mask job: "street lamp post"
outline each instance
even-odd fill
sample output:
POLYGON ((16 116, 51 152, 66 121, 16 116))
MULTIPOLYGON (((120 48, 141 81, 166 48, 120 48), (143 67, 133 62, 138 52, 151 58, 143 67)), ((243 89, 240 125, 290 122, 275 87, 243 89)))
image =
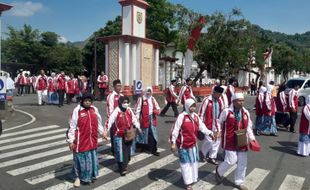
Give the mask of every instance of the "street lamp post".
POLYGON ((0 71, 2 70, 1 63, 2 65, 1 56, 1 51, 2 53, 1 49, 2 51, 1 47, 2 35, 1 20, 2 12, 9 10, 14 6, 12 6, 7 4, 1 3, 0 4, 0 71))

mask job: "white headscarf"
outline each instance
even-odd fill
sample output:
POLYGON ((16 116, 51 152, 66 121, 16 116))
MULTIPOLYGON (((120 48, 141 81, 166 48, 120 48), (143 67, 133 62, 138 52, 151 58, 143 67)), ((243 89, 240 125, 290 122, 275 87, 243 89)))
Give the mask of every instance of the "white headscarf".
POLYGON ((267 85, 267 93, 272 93, 273 86, 271 85, 267 85))
POLYGON ((188 113, 190 113, 189 108, 196 102, 192 99, 190 98, 186 100, 185 103, 185 111, 188 113))
POLYGON ((232 96, 232 101, 238 99, 244 99, 244 97, 243 93, 238 92, 236 93, 232 96))
POLYGON ((261 94, 265 94, 263 93, 267 92, 267 88, 263 86, 261 86, 259 90, 260 95, 261 94))
POLYGON ((148 91, 152 91, 150 92, 153 93, 152 87, 147 87, 144 91, 144 97, 146 98, 150 98, 152 96, 146 96, 146 94, 148 91))
POLYGON ((306 98, 306 104, 310 104, 310 96, 309 94, 306 98))

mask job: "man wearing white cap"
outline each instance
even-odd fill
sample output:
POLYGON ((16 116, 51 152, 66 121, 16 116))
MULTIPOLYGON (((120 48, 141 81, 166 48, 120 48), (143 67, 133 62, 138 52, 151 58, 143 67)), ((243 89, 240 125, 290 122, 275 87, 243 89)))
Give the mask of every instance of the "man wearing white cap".
POLYGON ((225 151, 225 155, 224 162, 217 166, 216 171, 216 179, 218 182, 222 182, 224 174, 235 164, 238 164, 235 172, 235 183, 238 189, 247 190, 247 189, 243 184, 245 180, 246 169, 247 163, 247 152, 248 148, 247 143, 251 141, 255 141, 255 137, 253 133, 252 127, 252 123, 249 112, 244 107, 244 97, 242 93, 235 93, 232 97, 232 103, 230 107, 223 110, 219 117, 218 122, 222 129, 222 147, 225 151))

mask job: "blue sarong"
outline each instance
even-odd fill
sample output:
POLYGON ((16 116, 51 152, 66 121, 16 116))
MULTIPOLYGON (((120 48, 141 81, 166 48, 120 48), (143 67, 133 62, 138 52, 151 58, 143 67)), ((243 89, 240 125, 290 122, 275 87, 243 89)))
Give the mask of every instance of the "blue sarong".
POLYGON ((152 130, 150 131, 152 135, 158 144, 157 128, 156 126, 153 126, 153 115, 150 115, 149 118, 150 123, 149 128, 141 128, 142 132, 141 134, 136 135, 136 143, 144 144, 148 144, 148 138, 149 130, 152 130))
POLYGON ((97 156, 96 149, 88 151, 79 153, 73 153, 73 173, 74 179, 78 177, 81 181, 86 182, 90 182, 98 176, 98 160, 97 156))
POLYGON ((193 163, 198 162, 199 158, 197 143, 196 145, 190 148, 186 149, 182 148, 183 149, 178 149, 178 152, 181 164, 182 163, 193 163))

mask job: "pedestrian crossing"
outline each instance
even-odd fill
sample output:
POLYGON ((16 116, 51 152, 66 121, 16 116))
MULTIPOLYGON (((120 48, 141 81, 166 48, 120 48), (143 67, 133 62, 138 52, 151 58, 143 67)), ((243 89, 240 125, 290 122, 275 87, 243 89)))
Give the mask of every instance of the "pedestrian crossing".
MULTIPOLYGON (((73 189, 73 183, 62 176, 70 176, 72 168, 72 155, 65 140, 65 133, 66 129, 56 125, 50 125, 35 128, 9 132, 1 136, 0 147, 0 169, 8 175, 17 179, 23 179, 22 183, 26 183, 36 189, 57 190, 62 190, 73 189)), ((145 153, 139 153, 133 156, 129 164, 129 172, 125 177, 121 177, 117 172, 117 166, 112 155, 106 154, 110 148, 110 143, 103 143, 99 140, 100 145, 98 148, 99 166, 100 166, 98 179, 95 183, 91 185, 91 189, 100 190, 110 189, 109 190, 126 188, 128 184, 139 184, 139 189, 145 190, 180 189, 179 183, 182 178, 178 157, 170 152, 170 150, 159 148, 160 157, 156 157, 151 154, 145 153), (147 175, 155 170, 163 169, 161 168, 175 168, 166 173, 160 174, 154 179, 150 180, 147 175), (141 181, 140 179, 146 179, 141 181)), ((198 182, 193 185, 193 189, 217 189, 217 184, 215 180, 215 167, 205 162, 198 162, 199 171, 205 171, 198 182)), ((251 189, 259 189, 262 184, 267 181, 268 177, 272 177, 272 171, 265 168, 252 168, 247 171, 246 179, 244 185, 251 189)), ((310 180, 305 177, 286 174, 283 178, 277 189, 283 190, 300 189, 305 189, 310 180)), ((233 166, 225 173, 225 177, 233 183, 234 179, 233 174, 237 166, 233 166)), ((232 185, 229 189, 235 189, 232 185)))

